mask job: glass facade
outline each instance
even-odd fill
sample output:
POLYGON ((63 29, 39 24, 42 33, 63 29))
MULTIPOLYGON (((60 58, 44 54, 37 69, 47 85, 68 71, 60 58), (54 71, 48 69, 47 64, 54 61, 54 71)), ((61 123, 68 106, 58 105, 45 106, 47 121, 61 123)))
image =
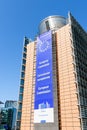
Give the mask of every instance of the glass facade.
POLYGON ((24 84, 25 73, 26 63, 27 50, 27 46, 26 48, 27 44, 29 44, 29 41, 26 36, 24 39, 24 42, 23 53, 22 62, 21 75, 20 81, 20 85, 19 96, 18 107, 17 118, 16 129, 19 130, 20 128, 21 119, 22 107, 23 98, 24 84))
POLYGON ((6 108, 4 108, 2 109, 0 115, 1 113, 1 121, 0 126, 0 130, 5 130, 5 128, 9 128, 7 129, 12 130, 12 126, 13 114, 13 109, 9 108, 10 109, 6 108))
POLYGON ((79 112, 80 110, 79 116, 81 120, 81 124, 82 130, 87 130, 87 35, 86 33, 82 28, 77 22, 72 15, 72 30, 73 44, 73 48, 74 46, 73 50, 75 62, 74 67, 76 72, 75 75, 77 83, 76 82, 77 90, 77 96, 78 100, 79 112))
POLYGON ((12 107, 17 108, 17 101, 11 100, 7 100, 5 103, 5 108, 12 107))

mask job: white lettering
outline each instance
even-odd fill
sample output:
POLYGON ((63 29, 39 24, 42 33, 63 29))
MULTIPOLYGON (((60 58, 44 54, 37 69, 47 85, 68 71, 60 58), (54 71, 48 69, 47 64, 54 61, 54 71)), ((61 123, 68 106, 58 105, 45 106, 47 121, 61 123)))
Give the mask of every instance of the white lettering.
POLYGON ((47 72, 42 74, 37 75, 37 77, 39 77, 47 75, 51 74, 49 73, 51 72, 47 72))
POLYGON ((50 79, 50 76, 46 76, 48 77, 45 77, 37 79, 37 81, 42 81, 48 79, 50 79))
POLYGON ((39 69, 44 67, 49 66, 49 63, 45 64, 44 64, 40 66, 38 66, 39 69))
POLYGON ((38 87, 38 90, 42 90, 47 89, 50 87, 48 86, 44 86, 42 87, 38 87))
POLYGON ((51 90, 47 90, 45 91, 37 92, 37 95, 49 93, 51 92, 51 90))
POLYGON ((44 61, 39 62, 40 65, 48 62, 48 60, 44 60, 44 61))

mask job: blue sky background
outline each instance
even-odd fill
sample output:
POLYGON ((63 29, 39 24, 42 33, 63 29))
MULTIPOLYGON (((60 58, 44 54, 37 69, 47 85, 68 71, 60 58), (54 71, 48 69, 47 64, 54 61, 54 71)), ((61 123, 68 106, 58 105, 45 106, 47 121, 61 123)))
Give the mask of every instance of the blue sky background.
POLYGON ((41 20, 46 17, 50 15, 61 15, 67 17, 68 11, 72 11, 71 12, 75 18, 76 18, 86 31, 87 31, 87 0, 0 0, 0 100, 4 102, 7 100, 17 100, 18 98, 19 84, 20 76, 21 62, 22 54, 23 40, 24 36, 34 39, 34 36, 37 34, 38 30, 38 26, 41 20))

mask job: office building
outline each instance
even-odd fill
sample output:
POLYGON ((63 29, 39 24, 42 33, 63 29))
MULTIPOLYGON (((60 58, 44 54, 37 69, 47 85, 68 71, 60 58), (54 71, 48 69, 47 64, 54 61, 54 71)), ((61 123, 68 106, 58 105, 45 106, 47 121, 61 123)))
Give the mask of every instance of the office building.
POLYGON ((87 34, 85 31, 72 15, 69 13, 67 18, 60 16, 50 16, 41 21, 39 27, 39 31, 38 35, 34 41, 30 41, 29 39, 25 37, 24 42, 23 53, 22 64, 20 84, 18 112, 17 117, 17 130, 54 130, 87 130, 87 34))
POLYGON ((7 130, 12 130, 12 124, 13 114, 13 110, 10 108, 2 108, 0 113, 1 117, 0 126, 0 130, 4 130, 9 129, 7 130))
POLYGON ((15 130, 16 126, 16 118, 18 105, 17 101, 13 100, 7 100, 5 103, 5 108, 6 108, 10 109, 8 108, 12 109, 13 114, 12 117, 12 124, 11 129, 14 130, 15 130))
POLYGON ((7 100, 5 103, 5 108, 11 107, 16 108, 17 108, 17 101, 11 100, 7 100))
POLYGON ((6 129, 11 130, 15 130, 16 128, 16 122, 17 108, 17 101, 9 100, 8 99, 5 103, 4 107, 1 107, 0 110, 0 130, 5 130, 6 129))
POLYGON ((0 103, 0 104, 4 104, 1 100, 0 103))

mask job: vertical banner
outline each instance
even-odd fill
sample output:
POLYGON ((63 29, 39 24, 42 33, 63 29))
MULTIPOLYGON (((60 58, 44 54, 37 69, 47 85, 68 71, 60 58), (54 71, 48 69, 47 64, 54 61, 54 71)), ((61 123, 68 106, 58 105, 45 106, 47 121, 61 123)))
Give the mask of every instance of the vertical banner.
POLYGON ((53 108, 54 110, 53 101, 53 82, 52 65, 52 35, 50 30, 49 32, 47 32, 43 34, 38 37, 37 38, 37 46, 36 55, 37 53, 36 60, 36 79, 35 90, 35 94, 34 111, 34 123, 41 123, 54 122, 54 112, 53 108))

